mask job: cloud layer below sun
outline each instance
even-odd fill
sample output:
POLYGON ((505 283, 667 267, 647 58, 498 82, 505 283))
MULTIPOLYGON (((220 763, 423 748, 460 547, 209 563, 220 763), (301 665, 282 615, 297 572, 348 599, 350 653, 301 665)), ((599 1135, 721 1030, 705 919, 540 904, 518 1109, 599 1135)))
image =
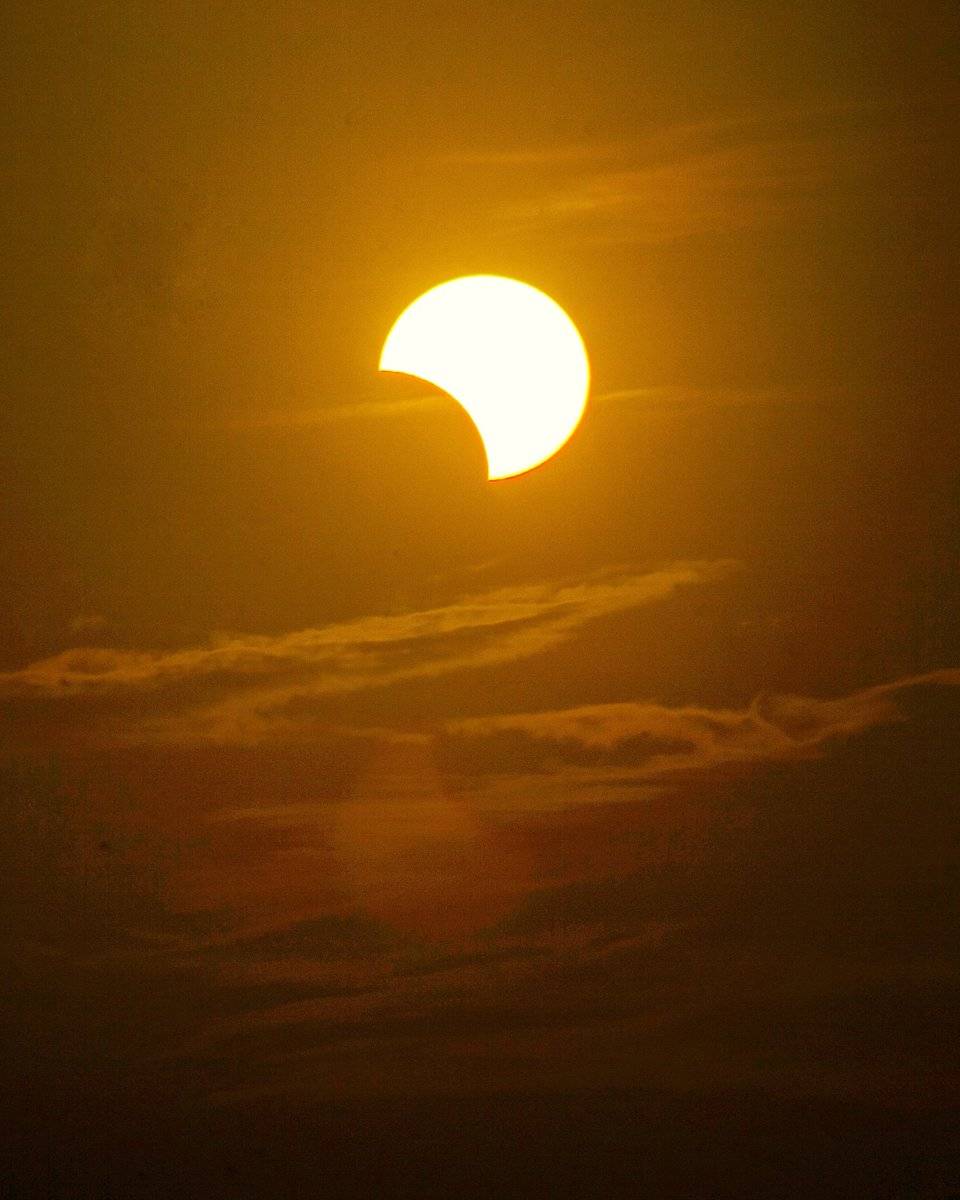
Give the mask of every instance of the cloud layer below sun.
POLYGON ((949 842, 960 669, 943 669, 829 697, 765 694, 744 705, 672 704, 646 698, 524 709, 515 702, 478 709, 475 684, 508 666, 581 654, 592 628, 717 585, 737 569, 732 562, 694 562, 483 590, 419 611, 374 615, 279 635, 225 635, 200 646, 162 653, 79 646, 0 676, 9 740, 0 782, 8 833, 2 869, 12 895, 5 926, 24 963, 27 1003, 46 1005, 68 961, 89 1014, 59 1032, 59 1045, 83 1061, 87 1045, 114 1045, 122 1056, 146 1054, 159 1070, 200 1081, 205 1101, 249 1107, 269 1095, 327 1096, 331 1070, 343 1095, 472 1091, 619 1086, 630 1081, 708 1089, 719 1072, 730 1087, 776 1087, 788 1093, 852 1096, 911 1078, 910 1053, 922 1054, 926 1008, 956 997, 956 968, 946 955, 949 842), (848 1042, 781 1052, 774 1071, 763 1065, 783 1023, 802 1030, 809 1014, 864 1003, 869 1006, 848 1042), (138 1036, 101 1029, 96 1003, 105 975, 121 977, 119 1009, 136 1008, 138 1036), (425 680, 455 683, 433 716, 415 718, 393 699, 425 680), (889 1005, 921 1015, 903 1024, 904 1062, 886 1055, 880 1010, 889 1005), (179 997, 158 1010, 153 994, 179 997))
POLYGON ((421 611, 362 617, 351 621, 274 636, 228 635, 203 646, 168 652, 146 652, 93 647, 71 649, 0 676, 0 693, 10 702, 93 698, 122 704, 124 697, 154 693, 166 714, 140 722, 144 701, 124 713, 125 737, 194 738, 246 742, 265 735, 295 732, 297 722, 283 714, 294 702, 367 690, 525 659, 561 645, 591 621, 661 601, 679 589, 716 580, 734 568, 729 562, 675 564, 655 571, 606 571, 576 582, 553 582, 507 587, 469 595, 447 605, 421 611))

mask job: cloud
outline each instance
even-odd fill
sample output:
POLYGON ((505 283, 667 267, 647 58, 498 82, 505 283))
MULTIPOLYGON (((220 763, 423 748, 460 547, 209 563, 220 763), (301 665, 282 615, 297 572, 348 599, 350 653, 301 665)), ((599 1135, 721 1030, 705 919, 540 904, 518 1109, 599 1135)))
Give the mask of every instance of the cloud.
POLYGON ((485 811, 456 786, 426 739, 386 747, 331 798, 329 771, 302 750, 111 750, 95 756, 100 791, 53 775, 29 797, 26 777, 7 778, 6 938, 23 942, 23 1076, 33 1079, 34 1014, 61 1014, 43 1082, 56 1095, 65 1053, 82 1065, 121 1053, 196 1091, 206 1113, 213 1098, 243 1108, 261 1095, 306 1097, 314 1109, 347 1096, 518 1093, 547 1088, 663 1087, 721 1097, 731 1086, 758 1089, 764 1104, 774 1095, 897 1096, 904 1107, 955 1094, 958 1062, 942 1016, 957 1010, 956 742, 960 709, 960 670, 942 670, 833 698, 763 697, 743 709, 610 705, 455 722, 459 749, 482 747, 492 773, 474 780, 481 801, 501 784, 514 787, 511 804, 485 811), (535 772, 510 760, 505 740, 519 729, 536 743, 540 770, 566 782, 567 805, 536 806, 535 772), (637 787, 617 803, 586 803, 576 771, 655 773, 650 794, 637 787), (160 879, 146 898, 140 888, 155 858, 160 879), (131 834, 152 821, 151 842, 138 850, 131 834), (55 809, 56 794, 73 796, 69 819, 55 809), (61 1005, 65 977, 76 1003, 61 1005))
MULTIPOLYGON (((241 797, 233 781, 214 789, 207 778, 216 767, 188 766, 177 772, 183 789, 190 771, 200 773, 206 845, 175 887, 183 911, 223 908, 243 900, 243 921, 268 929, 274 921, 306 920, 332 903, 337 912, 359 910, 396 930, 442 939, 486 926, 524 908, 525 898, 538 890, 630 873, 642 862, 655 872, 680 859, 731 851, 766 805, 794 795, 790 780, 829 763, 860 739, 896 739, 923 713, 924 697, 933 697, 948 714, 960 671, 942 671, 827 700, 793 697, 763 698, 743 710, 616 705, 449 723, 440 733, 402 741, 373 741, 344 768, 351 753, 346 743, 331 758, 315 758, 316 747, 280 746, 275 767, 241 797), (727 806, 748 797, 747 823, 730 818, 727 806), (759 780, 770 795, 754 795, 759 780)), ((589 920, 591 900, 581 910, 567 902, 565 921, 577 924, 589 920)), ((204 754, 223 755, 222 747, 210 747, 204 754)), ((612 909, 603 922, 617 925, 612 909)))
POLYGON ((700 122, 652 129, 631 143, 557 147, 462 155, 461 163, 526 171, 515 198, 500 208, 497 215, 505 226, 518 232, 537 227, 570 228, 588 240, 660 243, 683 237, 757 227, 825 209, 845 190, 863 194, 881 162, 890 166, 909 139, 903 128, 906 118, 894 110, 868 104, 825 104, 780 112, 742 113, 700 122), (529 186, 529 172, 540 172, 535 186, 529 186))
MULTIPOLYGON (((956 1074, 956 1054, 945 1063, 937 1015, 954 1008, 959 980, 955 952, 955 756, 960 670, 944 670, 825 700, 795 697, 762 700, 745 711, 677 710, 677 724, 712 729, 700 777, 678 775, 676 794, 568 813, 515 811, 498 824, 483 858, 495 865, 510 842, 509 825, 522 825, 535 857, 510 914, 486 928, 458 932, 432 947, 416 938, 385 944, 377 977, 356 965, 371 958, 366 945, 337 940, 332 964, 326 939, 309 954, 313 925, 265 940, 272 971, 285 944, 292 955, 289 990, 257 1010, 209 1023, 196 1050, 240 1063, 222 1098, 247 1100, 259 1090, 316 1093, 323 1066, 363 1094, 388 1088, 453 1091, 468 1077, 473 1087, 590 1086, 756 1087, 794 1094, 870 1095, 877 1087, 895 1087, 909 1106, 917 1075, 956 1074), (345 993, 304 996, 293 988, 305 952, 329 969, 328 987, 340 979, 345 993), (730 777, 716 748, 728 734, 751 757, 746 770, 730 777), (778 731, 767 739, 742 732, 751 721, 778 731), (364 994, 346 993, 359 979, 370 983, 364 994), (804 752, 783 754, 788 742, 804 752)), ((551 715, 554 739, 608 751, 641 724, 620 705, 551 715)), ((257 956, 236 945, 237 981, 253 978, 257 956)), ((460 875, 464 891, 483 890, 484 873, 460 875)))
POLYGON ((617 389, 591 396, 591 403, 614 404, 634 404, 650 411, 694 412, 710 408, 739 408, 770 404, 797 404, 809 399, 810 391, 797 388, 775 387, 760 388, 648 386, 617 389))
POLYGON ((570 804, 635 796, 637 787, 660 785, 682 772, 711 770, 742 764, 815 758, 833 741, 905 719, 904 702, 913 692, 931 685, 960 686, 960 668, 943 670, 865 689, 844 697, 823 699, 786 695, 761 696, 744 709, 714 709, 692 706, 673 708, 650 702, 605 704, 545 712, 478 717, 447 722, 442 737, 444 760, 449 770, 475 782, 486 797, 504 804, 515 791, 523 793, 526 808, 532 802, 570 804))
POLYGON ((645 573, 629 570, 601 573, 577 582, 552 582, 499 588, 466 596, 446 606, 420 611, 367 617, 277 636, 225 635, 204 646, 168 652, 133 651, 88 647, 68 650, 15 671, 0 674, 0 696, 10 700, 93 698, 163 692, 169 709, 182 692, 191 714, 154 725, 155 735, 211 737, 215 740, 254 740, 269 733, 294 732, 302 718, 282 712, 297 702, 525 659, 565 642, 590 621, 661 600, 678 589, 720 578, 732 568, 729 562, 677 564, 645 573), (196 701, 198 687, 213 693, 213 698, 198 709, 196 701))
POLYGON ((494 150, 464 151, 442 156, 439 162, 477 166, 491 166, 495 167, 514 166, 522 168, 569 163, 580 163, 622 157, 625 148, 621 143, 585 143, 522 148, 511 150, 494 150))
POLYGON ((255 413, 220 417, 210 422, 208 427, 226 431, 250 431, 278 428, 295 428, 319 426, 351 420, 365 420, 399 416, 438 409, 446 403, 445 397, 439 392, 427 395, 395 398, 388 400, 361 400, 348 404, 331 404, 300 409, 287 409, 259 410, 255 413))
MULTIPOLYGON (((254 414, 225 415, 207 422, 207 428, 229 432, 306 428, 347 422, 403 418, 411 414, 435 412, 455 402, 439 390, 435 394, 384 400, 359 400, 353 403, 294 409, 261 410, 254 414)), ((791 403, 806 398, 807 392, 782 387, 758 389, 659 386, 629 388, 591 394, 590 403, 641 403, 650 408, 687 411, 719 406, 738 407, 770 402, 791 403)), ((83 618, 71 623, 74 632, 102 629, 106 623, 103 618, 83 618)))
POLYGON ((800 140, 764 145, 752 145, 693 153, 673 162, 616 170, 593 171, 532 201, 505 207, 501 215, 507 224, 602 222, 618 236, 651 243, 734 228, 749 228, 776 218, 795 205, 797 192, 822 188, 828 177, 828 164, 821 146, 800 140))

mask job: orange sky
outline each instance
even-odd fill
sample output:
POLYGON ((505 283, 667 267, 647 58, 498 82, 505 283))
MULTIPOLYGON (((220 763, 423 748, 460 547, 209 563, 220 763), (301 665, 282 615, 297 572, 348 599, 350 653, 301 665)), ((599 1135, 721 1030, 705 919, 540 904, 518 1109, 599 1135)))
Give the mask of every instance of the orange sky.
POLYGON ((0 610, 0 860, 16 1118, 18 1196, 297 1195, 322 1176, 332 1195, 599 1195, 634 1195, 643 1170, 658 1196, 944 1196, 957 1182, 944 1115, 957 1084, 956 819, 960 570, 955 274, 957 242, 956 15, 946 3, 850 5, 296 3, 13 6, 5 15, 2 237, 4 316, 0 610), (593 393, 581 427, 556 457, 531 474, 489 485, 477 432, 453 401, 420 383, 375 371, 385 333, 410 300, 442 280, 479 271, 521 278, 553 296, 576 321, 591 355, 593 393))

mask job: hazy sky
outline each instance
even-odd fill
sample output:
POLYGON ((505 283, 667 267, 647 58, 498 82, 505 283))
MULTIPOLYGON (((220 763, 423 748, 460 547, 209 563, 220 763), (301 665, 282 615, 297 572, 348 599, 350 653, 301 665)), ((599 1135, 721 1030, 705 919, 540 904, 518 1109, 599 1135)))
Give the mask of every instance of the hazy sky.
POLYGON ((3 20, 0 680, 0 875, 20 1147, 17 1195, 292 1195, 320 1175, 342 1195, 637 1195, 641 1176, 658 1196, 910 1196, 941 1200, 960 1187, 960 1149, 944 1129, 960 1076, 957 799, 960 722, 960 439, 957 398, 957 15, 944 4, 127 3, 11 5, 3 20), (581 428, 555 459, 528 475, 490 485, 477 432, 453 401, 417 382, 375 372, 391 322, 424 289, 474 271, 520 277, 558 299, 580 328, 592 359, 593 393, 581 428))

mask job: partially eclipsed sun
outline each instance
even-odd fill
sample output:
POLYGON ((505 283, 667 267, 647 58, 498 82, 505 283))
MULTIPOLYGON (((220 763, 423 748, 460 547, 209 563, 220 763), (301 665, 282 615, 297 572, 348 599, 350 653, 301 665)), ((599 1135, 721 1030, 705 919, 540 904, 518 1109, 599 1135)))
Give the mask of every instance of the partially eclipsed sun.
POLYGON ((583 415, 589 387, 589 361, 577 327, 558 304, 538 289, 510 278, 478 274, 445 282, 422 295, 401 314, 389 333, 381 353, 380 370, 416 376, 444 390, 464 408, 478 430, 486 452, 489 479, 500 479, 526 472, 551 457, 571 436, 583 415))

